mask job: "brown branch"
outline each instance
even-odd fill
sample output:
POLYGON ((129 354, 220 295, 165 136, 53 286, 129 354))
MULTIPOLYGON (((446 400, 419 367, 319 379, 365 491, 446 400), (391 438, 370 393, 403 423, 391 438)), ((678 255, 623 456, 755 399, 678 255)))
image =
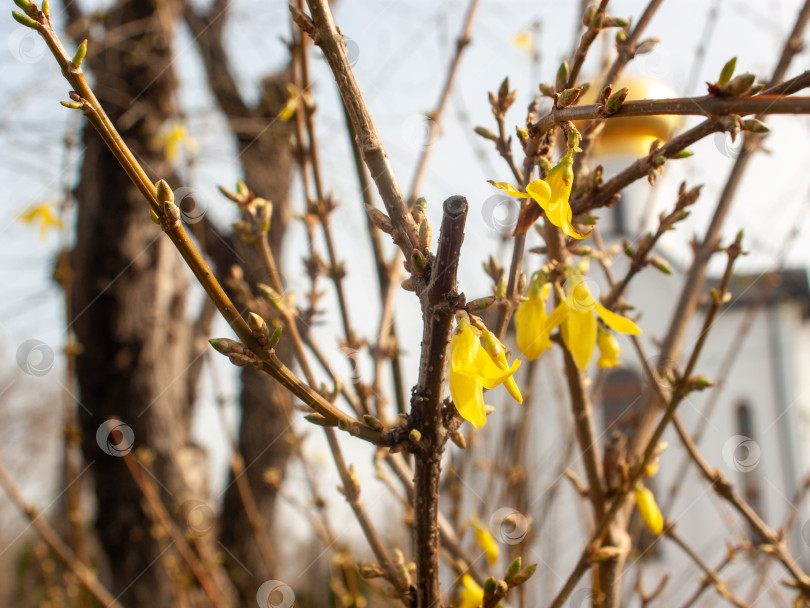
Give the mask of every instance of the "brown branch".
POLYGON ((720 577, 717 571, 711 568, 675 531, 674 525, 665 526, 664 534, 668 537, 686 553, 705 573, 719 594, 733 605, 739 608, 750 608, 749 604, 744 601, 733 594, 728 586, 720 577))
POLYGON ((442 206, 444 211, 436 257, 429 268, 430 280, 421 295, 424 327, 419 378, 412 397, 411 425, 422 434, 417 445, 414 482, 415 536, 417 551, 417 589, 420 607, 442 607, 439 571, 439 539, 438 522, 440 489, 441 457, 447 437, 442 415, 443 396, 449 357, 449 346, 454 315, 459 298, 457 291, 457 272, 468 207, 467 200, 459 195, 447 199, 442 206))
POLYGON ((75 575, 82 586, 88 590, 107 608, 124 608, 98 580, 97 574, 84 565, 48 522, 38 513, 36 508, 28 504, 11 478, 2 463, 0 461, 0 482, 11 500, 25 515, 46 543, 53 551, 75 575))
POLYGON ((575 86, 580 72, 588 53, 589 49, 601 30, 601 26, 609 0, 601 0, 600 4, 582 36, 572 59, 572 63, 568 79, 564 88, 571 88, 575 86))
POLYGON ((294 20, 321 48, 335 76, 344 103, 356 132, 360 149, 392 222, 394 239, 407 258, 413 249, 419 247, 416 225, 394 175, 386 153, 348 59, 344 39, 334 23, 330 8, 325 0, 307 0, 312 16, 311 20, 299 10, 291 7, 294 20))
POLYGON ((810 97, 789 97, 778 95, 761 95, 742 97, 719 97, 706 95, 699 97, 652 99, 625 101, 619 110, 608 115, 604 115, 604 106, 597 104, 584 105, 553 109, 536 123, 535 127, 539 133, 544 133, 562 122, 599 118, 604 119, 662 115, 689 115, 711 117, 729 114, 742 116, 755 114, 762 116, 770 114, 810 114, 810 97))

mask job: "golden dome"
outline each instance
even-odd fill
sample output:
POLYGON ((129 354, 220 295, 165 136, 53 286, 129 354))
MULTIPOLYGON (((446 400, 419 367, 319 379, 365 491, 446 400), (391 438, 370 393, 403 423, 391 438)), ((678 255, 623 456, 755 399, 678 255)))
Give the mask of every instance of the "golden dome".
MULTIPOLYGON (((605 121, 602 134, 593 150, 595 157, 628 155, 639 157, 648 154, 650 145, 656 138, 665 142, 669 140, 681 122, 681 117, 677 115, 659 115, 657 116, 627 117, 611 118, 605 121)), ((675 92, 665 83, 649 78, 630 76, 621 78, 612 89, 615 91, 627 86, 628 90, 627 100, 658 99, 675 97, 675 92)), ((580 101, 580 105, 595 103, 599 91, 592 87, 580 101)), ((581 129, 583 124, 578 122, 576 127, 581 129)))

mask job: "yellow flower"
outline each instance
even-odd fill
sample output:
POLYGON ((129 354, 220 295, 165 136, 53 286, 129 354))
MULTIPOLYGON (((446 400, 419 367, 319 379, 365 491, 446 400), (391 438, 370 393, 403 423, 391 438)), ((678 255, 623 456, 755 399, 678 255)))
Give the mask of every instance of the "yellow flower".
POLYGON ((550 333, 562 322, 564 317, 561 309, 555 309, 549 317, 546 312, 546 302, 551 289, 551 283, 547 282, 541 285, 539 280, 535 280, 530 287, 526 298, 519 306, 515 316, 515 324, 518 349, 530 360, 534 360, 551 347, 550 333))
POLYGON ((48 231, 52 228, 57 230, 61 229, 63 225, 61 220, 55 215, 54 211, 53 204, 49 202, 31 206, 25 211, 19 215, 19 220, 26 224, 30 224, 39 223, 39 237, 41 242, 44 242, 47 238, 48 231))
POLYGON ((197 142, 193 139, 183 123, 179 121, 173 121, 164 127, 160 135, 155 138, 155 145, 163 148, 166 160, 171 163, 177 160, 183 147, 189 152, 196 152, 197 142))
POLYGON ((282 122, 286 122, 290 120, 297 110, 298 104, 299 91, 295 85, 289 82, 286 86, 287 94, 287 99, 284 106, 278 116, 282 122))
POLYGON ((621 352, 618 341, 614 335, 608 331, 599 331, 598 343, 600 354, 597 364, 602 369, 620 366, 619 355, 621 352))
POLYGON ((593 298, 586 284, 586 278, 581 275, 572 275, 566 283, 566 294, 561 306, 566 306, 568 312, 562 324, 561 330, 563 341, 571 354, 578 369, 585 371, 593 355, 597 340, 597 316, 602 319, 607 326, 620 333, 627 334, 641 334, 641 329, 629 319, 608 310, 593 298))
POLYGON ((483 598, 484 594, 482 589, 469 574, 464 574, 462 578, 463 588, 460 593, 460 602, 457 608, 480 608, 483 603, 483 598))
POLYGON ((510 367, 507 361, 504 347, 493 334, 484 328, 483 340, 484 344, 483 349, 479 339, 483 331, 472 326, 466 313, 460 313, 457 318, 457 326, 451 339, 450 348, 451 363, 449 377, 450 393, 459 414, 479 429, 487 422, 483 397, 483 388, 490 389, 503 384, 514 398, 521 404, 522 398, 512 376, 521 362, 515 360, 510 367))
POLYGON ((534 39, 531 31, 525 28, 512 38, 512 44, 525 53, 531 56, 534 52, 534 39))
POLYGON ((552 224, 562 229, 565 234, 576 239, 583 239, 589 236, 590 232, 583 234, 578 232, 571 223, 572 215, 569 199, 574 178, 573 169, 573 156, 574 148, 569 148, 567 152, 547 174, 545 180, 537 179, 527 185, 525 193, 518 190, 513 186, 505 182, 489 182, 494 186, 502 190, 511 196, 522 198, 531 198, 539 204, 552 224))
POLYGON ((656 536, 660 535, 663 530, 663 519, 652 492, 641 484, 636 484, 635 489, 635 495, 636 503, 639 513, 647 528, 656 536))
POLYGON ((484 553, 487 560, 490 565, 494 564, 498 561, 499 555, 499 549, 492 535, 481 523, 478 519, 473 519, 471 522, 473 526, 476 540, 484 553))

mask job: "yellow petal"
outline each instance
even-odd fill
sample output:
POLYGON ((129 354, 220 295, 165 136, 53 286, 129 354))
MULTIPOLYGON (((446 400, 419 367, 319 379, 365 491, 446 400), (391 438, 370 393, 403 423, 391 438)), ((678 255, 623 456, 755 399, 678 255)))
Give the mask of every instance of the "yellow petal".
POLYGON ((636 504, 643 521, 648 529, 656 536, 660 535, 663 530, 663 519, 660 511, 657 505, 653 494, 650 490, 639 484, 636 484, 635 491, 636 504))
POLYGON ((515 323, 518 349, 530 360, 534 360, 551 347, 550 332, 546 327, 547 317, 544 300, 540 298, 532 298, 520 304, 515 316, 515 323))
POLYGON ((596 312, 609 327, 620 333, 637 335, 642 333, 642 330, 631 320, 610 311, 597 302, 596 307, 596 312))
POLYGON ((469 421, 477 428, 481 428, 486 422, 486 415, 484 406, 482 386, 477 376, 456 371, 451 368, 449 376, 450 393, 456 408, 462 418, 469 421))
POLYGON ((454 331, 451 340, 450 348, 451 352, 451 368, 456 371, 463 371, 469 373, 475 373, 475 360, 480 347, 477 331, 467 321, 459 324, 454 331))
POLYGON ((482 524, 477 519, 472 521, 476 540, 484 553, 489 564, 492 565, 496 563, 499 557, 499 549, 493 537, 489 531, 481 525, 482 524))
POLYGON ((591 312, 581 312, 574 310, 570 310, 568 317, 562 326, 562 336, 565 344, 571 354, 577 368, 582 371, 586 369, 594 353, 597 336, 597 323, 595 315, 591 312))
POLYGON ((598 344, 600 352, 600 356, 597 362, 598 366, 603 369, 610 368, 620 365, 619 356, 621 352, 618 341, 612 333, 605 331, 601 331, 598 340, 598 344))
POLYGON ((552 195, 551 189, 548 183, 541 179, 537 179, 527 185, 526 192, 530 195, 532 199, 536 201, 545 211, 547 208, 552 195))
POLYGON ((492 180, 488 180, 488 182, 495 187, 502 190, 507 194, 511 196, 522 198, 530 198, 529 194, 520 191, 512 185, 507 182, 495 182, 492 180))
POLYGON ((482 589, 469 574, 464 574, 462 578, 463 588, 460 593, 460 602, 457 608, 479 608, 482 606, 484 599, 484 594, 482 589))

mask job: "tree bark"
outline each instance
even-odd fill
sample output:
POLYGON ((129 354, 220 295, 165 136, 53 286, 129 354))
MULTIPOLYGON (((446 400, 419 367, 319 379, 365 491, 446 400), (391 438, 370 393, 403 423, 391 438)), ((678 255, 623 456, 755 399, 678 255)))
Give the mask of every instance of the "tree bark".
MULTIPOLYGON (((186 319, 187 272, 179 255, 150 220, 143 198, 96 133, 87 128, 84 137, 85 150, 80 179, 75 192, 78 202, 77 237, 71 260, 75 278, 72 294, 73 324, 82 352, 75 361, 81 401, 79 418, 83 434, 83 453, 93 473, 97 503, 96 527, 111 579, 110 587, 124 605, 160 607, 197 605, 200 590, 172 584, 172 576, 160 554, 171 542, 155 534, 146 506, 122 459, 106 453, 106 435, 97 443, 97 430, 109 417, 118 417, 133 430, 135 448, 147 446, 154 458, 151 465, 162 500, 172 513, 186 501, 206 499, 206 471, 203 451, 190 438, 190 425, 200 358, 206 345, 196 331, 207 329, 186 319)), ((182 6, 180 0, 133 0, 116 5, 103 20, 107 31, 128 26, 134 34, 105 49, 101 39, 86 61, 95 82, 95 91, 126 142, 155 179, 171 172, 162 152, 153 144, 166 120, 175 114, 176 81, 172 68, 171 40, 174 22, 182 6)))

